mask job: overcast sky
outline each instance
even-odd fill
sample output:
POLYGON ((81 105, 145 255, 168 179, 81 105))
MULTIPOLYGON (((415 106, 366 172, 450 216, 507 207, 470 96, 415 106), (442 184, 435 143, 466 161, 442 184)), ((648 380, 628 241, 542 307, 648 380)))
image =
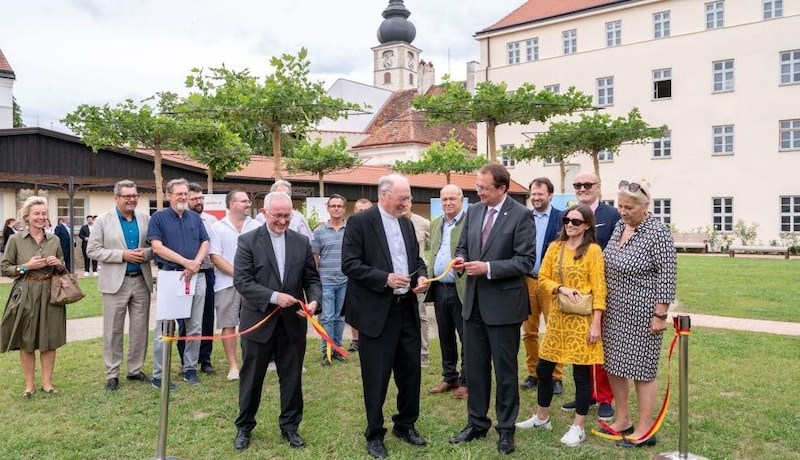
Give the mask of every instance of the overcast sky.
MULTIPOLYGON (((238 70, 249 68, 254 75, 262 76, 271 72, 267 62, 271 56, 286 53, 295 54, 302 46, 308 49, 313 79, 325 82, 326 88, 339 77, 372 84, 372 47, 377 46, 376 32, 382 20, 381 14, 389 0, 48 0, 0 0, 0 47, 17 75, 13 93, 21 107, 25 124, 66 131, 58 121, 82 103, 97 105, 120 102, 127 98, 140 100, 160 91, 186 92, 183 83, 191 68, 225 66, 238 70)), ((455 79, 464 79, 467 60, 479 60, 478 45, 472 36, 517 8, 525 0, 405 0, 418 34, 412 44, 422 50, 421 58, 434 63, 438 80, 448 71, 455 79)))

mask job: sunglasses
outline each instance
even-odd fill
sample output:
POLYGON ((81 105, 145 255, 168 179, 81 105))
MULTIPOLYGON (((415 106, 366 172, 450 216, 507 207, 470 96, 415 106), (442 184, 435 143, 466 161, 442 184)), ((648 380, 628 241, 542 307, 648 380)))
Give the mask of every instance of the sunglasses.
POLYGON ((563 216, 562 221, 564 225, 571 224, 576 227, 582 225, 586 223, 586 221, 584 220, 573 218, 564 217, 563 216))
POLYGON ((638 183, 626 181, 627 180, 621 180, 618 187, 620 189, 627 189, 630 193, 635 193, 639 190, 645 196, 649 198, 649 196, 642 186, 638 183))
POLYGON ((584 183, 574 183, 572 184, 575 190, 579 190, 582 188, 588 190, 592 188, 593 186, 597 184, 597 182, 586 182, 584 183))

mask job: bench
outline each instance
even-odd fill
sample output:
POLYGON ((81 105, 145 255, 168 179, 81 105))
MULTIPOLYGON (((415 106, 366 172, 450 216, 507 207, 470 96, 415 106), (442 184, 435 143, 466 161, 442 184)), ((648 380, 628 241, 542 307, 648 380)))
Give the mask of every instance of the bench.
POLYGON ((708 245, 709 235, 705 233, 690 233, 674 232, 672 235, 674 242, 674 246, 676 249, 682 249, 685 251, 691 249, 697 249, 704 253, 708 252, 708 245))
POLYGON ((789 247, 775 246, 766 246, 744 245, 731 245, 729 248, 729 256, 734 257, 736 252, 737 253, 775 254, 784 255, 785 260, 790 258, 789 247))

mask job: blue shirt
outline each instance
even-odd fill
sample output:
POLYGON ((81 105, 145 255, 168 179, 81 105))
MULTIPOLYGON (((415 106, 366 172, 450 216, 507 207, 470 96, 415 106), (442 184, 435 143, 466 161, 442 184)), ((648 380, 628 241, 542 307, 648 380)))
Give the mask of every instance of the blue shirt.
POLYGON ((544 242, 551 212, 552 212, 552 206, 549 206, 545 212, 539 214, 537 211, 533 210, 532 214, 536 230, 536 257, 535 264, 531 272, 534 276, 538 276, 541 265, 542 258, 544 250, 544 242))
MULTIPOLYGON (((128 249, 133 250, 138 249, 139 245, 139 230, 137 220, 134 212, 130 221, 116 208, 115 209, 119 219, 123 235, 128 249)), ((126 270, 128 272, 141 272, 141 268, 139 264, 128 262, 126 270)))
MULTIPOLYGON (((457 224, 463 217, 465 212, 463 210, 452 219, 449 222, 444 214, 442 217, 443 221, 442 228, 442 234, 441 243, 438 251, 435 256, 434 263, 434 277, 440 276, 453 257, 450 245, 451 241, 451 235, 457 224)), ((440 281, 442 283, 448 283, 452 284, 456 282, 454 271, 450 270, 440 281)))
MULTIPOLYGON (((185 258, 192 260, 196 257, 202 243, 209 240, 208 235, 200 215, 188 209, 180 216, 170 207, 156 212, 151 217, 146 241, 159 240, 168 248, 185 258)), ((168 270, 182 270, 184 267, 155 255, 155 260, 158 267, 168 270)))
POLYGON ((347 282, 347 277, 342 273, 341 268, 342 244, 346 222, 342 224, 338 231, 329 225, 329 221, 314 230, 314 238, 311 243, 313 253, 319 255, 319 265, 318 269, 322 284, 339 284, 347 282))

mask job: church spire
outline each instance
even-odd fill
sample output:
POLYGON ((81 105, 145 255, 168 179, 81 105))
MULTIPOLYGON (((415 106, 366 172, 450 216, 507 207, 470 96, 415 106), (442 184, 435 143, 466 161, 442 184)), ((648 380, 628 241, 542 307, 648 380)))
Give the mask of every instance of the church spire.
POLYGON ((405 6, 403 0, 390 0, 388 5, 382 13, 384 19, 379 27, 377 34, 378 41, 382 44, 394 42, 403 42, 411 44, 416 36, 416 30, 414 24, 407 20, 411 13, 405 6))

